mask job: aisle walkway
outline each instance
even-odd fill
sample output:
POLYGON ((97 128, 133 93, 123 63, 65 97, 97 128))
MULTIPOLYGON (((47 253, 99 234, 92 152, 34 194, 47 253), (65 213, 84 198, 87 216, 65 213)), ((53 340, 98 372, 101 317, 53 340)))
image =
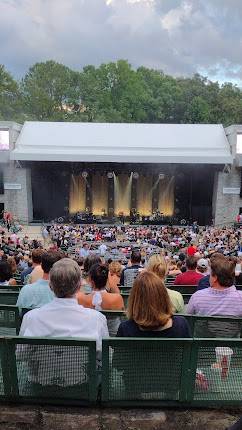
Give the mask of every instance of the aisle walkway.
POLYGON ((18 236, 21 238, 25 236, 26 234, 32 241, 33 239, 42 240, 41 227, 42 226, 24 225, 22 231, 18 233, 18 236))

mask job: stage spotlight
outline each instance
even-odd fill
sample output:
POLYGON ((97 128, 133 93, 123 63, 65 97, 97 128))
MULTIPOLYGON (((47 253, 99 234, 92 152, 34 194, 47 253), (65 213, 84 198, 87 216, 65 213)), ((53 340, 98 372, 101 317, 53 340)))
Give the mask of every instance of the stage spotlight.
POLYGON ((108 179, 112 179, 114 175, 113 172, 108 172, 107 175, 108 179))
POLYGON ((133 175, 133 176, 134 179, 138 179, 139 177, 139 173, 138 172, 134 172, 133 175))
POLYGON ((159 180, 163 180, 165 178, 165 174, 164 173, 160 173, 159 176, 159 180))
POLYGON ((88 172, 87 171, 83 171, 82 174, 82 176, 85 180, 88 176, 88 172))

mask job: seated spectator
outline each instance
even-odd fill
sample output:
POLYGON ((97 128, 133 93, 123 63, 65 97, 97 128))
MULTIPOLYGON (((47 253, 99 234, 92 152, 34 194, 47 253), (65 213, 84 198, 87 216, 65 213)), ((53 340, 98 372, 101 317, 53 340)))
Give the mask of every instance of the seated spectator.
POLYGON ((242 291, 236 290, 234 283, 235 275, 234 271, 235 267, 235 263, 228 258, 224 257, 220 258, 215 258, 211 259, 210 287, 196 292, 191 297, 187 307, 187 312, 188 314, 229 316, 242 317, 242 291))
POLYGON ((26 261, 27 261, 27 263, 28 267, 24 270, 21 273, 20 280, 21 278, 21 284, 24 285, 28 283, 28 279, 33 270, 33 265, 32 260, 28 258, 26 261))
POLYGON ((97 340, 97 346, 100 351, 101 347, 101 339, 108 336, 106 318, 100 313, 92 309, 86 309, 78 304, 76 296, 78 293, 80 285, 80 270, 78 264, 74 261, 68 258, 64 258, 54 264, 50 271, 49 278, 50 287, 55 295, 54 299, 49 303, 41 307, 30 311, 24 315, 20 331, 20 336, 65 337, 69 337, 92 338, 97 340))
POLYGON ((174 277, 181 273, 181 268, 182 264, 180 261, 176 262, 176 260, 172 259, 169 264, 168 269, 168 274, 169 276, 174 277))
POLYGON ((15 274, 16 276, 17 272, 17 266, 15 258, 13 256, 9 256, 11 257, 8 257, 7 262, 9 263, 11 270, 13 278, 15 274))
POLYGON ((62 254, 60 252, 48 251, 49 252, 44 252, 42 256, 41 267, 43 271, 43 277, 32 284, 28 284, 22 287, 20 291, 16 305, 18 306, 21 312, 21 308, 38 308, 52 301, 55 296, 49 285, 49 273, 52 267, 56 262, 62 258, 62 254))
POLYGON ((16 280, 12 278, 12 275, 11 268, 7 260, 3 259, 1 260, 0 261, 0 287, 14 286, 18 285, 17 284, 16 280))
MULTIPOLYGON (((76 295, 80 286, 80 268, 76 262, 68 258, 64 258, 54 264, 50 272, 50 286, 56 297, 48 304, 42 307, 28 312, 23 319, 20 331, 20 336, 35 337, 70 337, 90 339, 96 340, 97 350, 100 351, 103 337, 108 337, 108 330, 105 316, 98 312, 92 309, 87 309, 77 304, 76 295)), ((66 387, 87 382, 85 368, 86 364, 84 355, 81 349, 79 354, 77 349, 73 350, 56 346, 49 347, 21 345, 17 351, 17 359, 28 362, 29 370, 28 381, 34 383, 41 387, 47 385, 51 386, 66 387)))
POLYGON ((135 250, 131 252, 130 262, 131 264, 124 269, 123 270, 121 274, 120 281, 120 285, 125 286, 132 286, 133 283, 140 270, 144 268, 141 265, 141 255, 140 251, 136 250, 135 250))
MULTIPOLYGON (((197 287, 197 291, 201 290, 205 288, 209 288, 210 286, 210 267, 208 270, 209 274, 208 274, 199 280, 197 287)), ((213 261, 213 259, 219 259, 219 258, 223 259, 224 257, 224 255, 220 253, 216 252, 212 254, 209 261, 209 265, 211 265, 211 261, 213 261)))
MULTIPOLYGON (((108 269, 105 265, 97 264, 92 266, 89 272, 89 278, 92 286, 93 292, 87 295, 80 292, 77 297, 78 299, 78 303, 86 307, 93 308, 99 311, 104 310, 120 310, 120 311, 124 309, 124 304, 122 296, 118 293, 110 293, 106 290, 106 286, 108 278, 108 269)), ((109 316, 107 319, 107 323, 110 336, 115 336, 117 332, 120 322, 120 318, 116 316, 109 316)))
POLYGON ((194 243, 195 242, 191 242, 191 243, 187 249, 187 256, 189 257, 193 257, 196 252, 197 252, 197 248, 194 243))
POLYGON ((89 246, 88 243, 83 243, 83 245, 80 249, 79 252, 79 256, 83 258, 87 258, 89 256, 90 252, 89 246))
POLYGON ((97 310, 123 310, 124 306, 123 299, 121 295, 117 293, 110 293, 106 290, 106 286, 108 278, 108 268, 104 265, 100 264, 96 264, 91 267, 89 273, 89 277, 92 287, 93 293, 86 295, 81 292, 77 295, 79 304, 80 304, 86 307, 93 308, 97 310))
POLYGON ((117 334, 118 337, 178 337, 185 338, 191 336, 189 326, 185 318, 181 316, 173 316, 172 305, 168 293, 163 283, 159 277, 152 272, 144 271, 136 279, 130 294, 128 305, 128 320, 120 324, 117 334))
POLYGON ((42 279, 43 275, 43 271, 41 267, 41 262, 42 256, 44 251, 43 250, 39 248, 35 248, 32 253, 32 265, 33 269, 30 275, 28 282, 30 284, 35 282, 39 279, 42 279))
POLYGON ((92 291, 92 286, 89 277, 89 272, 91 267, 96 264, 101 264, 102 262, 101 257, 97 255, 93 255, 86 258, 85 258, 83 267, 82 276, 81 282, 80 291, 86 294, 90 294, 92 291))
POLYGON ((108 267, 109 271, 108 277, 107 288, 108 291, 114 293, 120 293, 119 287, 118 286, 120 283, 120 278, 123 266, 118 262, 116 261, 112 262, 111 262, 108 267))
MULTIPOLYGON (((146 269, 151 272, 155 273, 161 280, 164 284, 168 269, 167 264, 163 256, 157 254, 152 256, 151 256, 148 262, 146 269)), ((167 288, 167 291, 173 307, 173 312, 178 313, 183 313, 184 311, 184 301, 182 296, 179 292, 171 290, 167 288)))
POLYGON ((28 257, 26 255, 22 255, 22 253, 19 257, 19 260, 18 269, 21 273, 25 270, 28 269, 28 257))
POLYGON ((202 274, 204 276, 206 276, 210 274, 209 269, 209 264, 208 260, 204 258, 199 258, 197 262, 197 270, 196 268, 197 273, 202 274))
POLYGON ((186 272, 179 274, 176 278, 174 282, 174 285, 197 285, 199 281, 204 276, 200 273, 196 273, 197 262, 196 258, 192 257, 188 257, 186 260, 186 268, 187 268, 186 272))

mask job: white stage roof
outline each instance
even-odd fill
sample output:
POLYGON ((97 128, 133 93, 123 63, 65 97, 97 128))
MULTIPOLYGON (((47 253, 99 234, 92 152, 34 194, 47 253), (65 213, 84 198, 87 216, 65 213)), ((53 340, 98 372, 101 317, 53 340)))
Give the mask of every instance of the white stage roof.
POLYGON ((112 162, 149 163, 195 163, 218 164, 232 163, 232 157, 229 144, 222 125, 201 124, 197 125, 189 124, 139 124, 91 123, 49 122, 25 122, 16 143, 15 149, 11 153, 11 160, 40 161, 112 162))

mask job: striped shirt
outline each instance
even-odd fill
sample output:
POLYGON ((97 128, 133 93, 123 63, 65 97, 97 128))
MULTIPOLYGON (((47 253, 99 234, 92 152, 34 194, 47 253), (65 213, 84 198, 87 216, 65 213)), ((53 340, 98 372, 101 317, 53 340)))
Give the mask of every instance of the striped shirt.
POLYGON ((192 295, 187 306, 186 312, 189 314, 206 315, 212 316, 214 315, 225 316, 229 316, 242 317, 242 291, 237 290, 235 286, 231 286, 222 290, 218 290, 210 287, 196 292, 192 295))

